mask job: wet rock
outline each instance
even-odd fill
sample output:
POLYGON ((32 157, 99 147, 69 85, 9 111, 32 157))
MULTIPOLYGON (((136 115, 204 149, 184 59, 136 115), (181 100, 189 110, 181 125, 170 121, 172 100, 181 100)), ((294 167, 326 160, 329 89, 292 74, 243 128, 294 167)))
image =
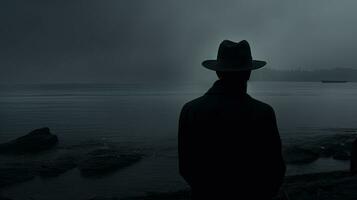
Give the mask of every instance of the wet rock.
POLYGON ((317 139, 317 144, 320 148, 321 152, 320 151, 321 156, 329 157, 333 157, 336 153, 345 152, 350 152, 352 147, 352 144, 354 140, 357 136, 354 134, 347 134, 342 135, 339 135, 327 136, 318 140, 317 139))
POLYGON ((56 158, 51 160, 41 162, 37 168, 36 169, 37 174, 42 177, 55 177, 63 173, 76 167, 77 165, 76 161, 77 157, 72 155, 61 155, 56 158))
POLYGON ((191 193, 189 189, 183 189, 185 190, 181 190, 172 192, 161 192, 163 193, 153 192, 147 193, 147 195, 139 197, 132 197, 122 199, 124 200, 189 200, 191 195, 189 194, 191 193))
POLYGON ((313 151, 308 149, 304 149, 299 147, 294 146, 292 147, 288 147, 283 150, 283 154, 285 162, 288 164, 305 164, 310 163, 318 159, 319 158, 319 154, 313 151))
POLYGON ((21 163, 10 163, 12 164, 7 163, 9 164, 1 164, 0 167, 0 188, 18 183, 19 183, 33 179, 35 175, 33 172, 33 166, 27 164, 21 163))
POLYGON ((131 165, 137 162, 142 158, 142 154, 136 153, 126 154, 122 154, 118 151, 114 149, 100 149, 94 150, 88 153, 83 160, 79 162, 78 167, 81 172, 83 176, 94 176, 106 174, 131 165))
POLYGON ((317 136, 311 137, 307 137, 297 142, 288 143, 288 146, 283 148, 283 153, 285 161, 289 164, 306 164, 314 161, 320 157, 331 157, 337 160, 346 160, 350 159, 350 154, 352 147, 353 142, 357 136, 356 134, 339 134, 337 135, 317 136))
POLYGON ((51 134, 49 128, 45 128, 37 129, 32 131, 26 135, 23 136, 11 141, 6 143, 0 144, 0 153, 16 154, 31 153, 38 152, 52 148, 54 145, 58 143, 58 139, 56 135, 51 134))
POLYGON ((350 164, 350 172, 355 175, 357 174, 357 139, 355 139, 352 145, 351 155, 350 164))
POLYGON ((12 199, 5 197, 0 195, 0 200, 12 200, 12 199))
MULTIPOLYGON (((333 172, 329 172, 310 174, 298 175, 285 177, 284 183, 278 195, 272 199, 277 200, 308 200, 312 199, 325 200, 355 200, 357 195, 357 176, 351 176, 348 171, 335 171, 333 172)), ((125 200, 190 200, 190 192, 187 188, 187 190, 175 191, 176 192, 153 193, 143 196, 139 197, 125 198, 125 200)))
POLYGON ((288 177, 287 176, 282 187, 281 192, 275 200, 304 200, 308 199, 329 200, 351 200, 356 199, 357 194, 357 190, 355 189, 357 185, 357 176, 351 176, 348 171, 336 171, 334 172, 328 172, 312 174, 299 175, 288 177))
POLYGON ((88 199, 89 200, 119 200, 119 198, 115 197, 95 197, 88 199))
POLYGON ((350 157, 350 152, 348 151, 339 151, 335 152, 333 156, 332 155, 333 159, 338 160, 342 160, 347 161, 345 160, 350 160, 351 156, 350 157))

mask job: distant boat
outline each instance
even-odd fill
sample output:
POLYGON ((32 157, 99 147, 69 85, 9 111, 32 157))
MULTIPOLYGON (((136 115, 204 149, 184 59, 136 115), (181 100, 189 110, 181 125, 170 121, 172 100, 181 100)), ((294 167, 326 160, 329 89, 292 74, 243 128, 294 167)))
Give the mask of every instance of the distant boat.
POLYGON ((337 80, 321 80, 322 83, 345 83, 349 81, 337 80))

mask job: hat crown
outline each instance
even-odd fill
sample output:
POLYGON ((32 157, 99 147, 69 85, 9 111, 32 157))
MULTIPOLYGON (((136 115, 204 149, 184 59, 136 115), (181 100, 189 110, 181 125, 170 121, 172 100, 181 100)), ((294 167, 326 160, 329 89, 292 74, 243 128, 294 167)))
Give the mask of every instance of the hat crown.
POLYGON ((219 61, 228 64, 233 64, 237 66, 248 66, 252 64, 252 60, 251 51, 249 43, 245 40, 243 40, 238 43, 229 40, 225 40, 220 44, 217 57, 218 62, 219 61))
POLYGON ((203 61, 202 64, 206 68, 217 71, 242 71, 253 70, 258 69, 266 65, 266 61, 256 60, 252 59, 251 51, 249 43, 245 39, 237 43, 229 40, 225 40, 220 43, 218 51, 217 60, 211 60, 213 59, 203 61))

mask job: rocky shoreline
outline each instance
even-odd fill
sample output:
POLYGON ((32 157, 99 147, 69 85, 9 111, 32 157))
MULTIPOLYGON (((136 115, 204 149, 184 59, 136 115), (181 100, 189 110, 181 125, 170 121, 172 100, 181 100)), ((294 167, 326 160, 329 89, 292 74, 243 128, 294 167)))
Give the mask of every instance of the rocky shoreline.
POLYGON ((343 133, 339 134, 336 134, 324 136, 314 136, 306 137, 302 140, 297 141, 288 143, 283 146, 283 153, 284 159, 287 164, 307 164, 315 161, 320 158, 332 158, 336 160, 350 160, 351 156, 351 152, 353 143, 357 138, 357 134, 353 133, 343 133))
MULTIPOLYGON (((324 200, 355 200, 357 196, 357 176, 353 176, 347 171, 335 171, 331 172, 290 176, 286 177, 284 183, 278 196, 273 200, 307 200, 311 199, 324 200)), ((161 193, 149 193, 145 196, 126 198, 122 200, 189 200, 190 195, 190 191, 187 189, 177 191, 161 193)), ((119 197, 94 197, 87 200, 119 200, 119 197)), ((2 197, 0 195, 0 200, 11 200, 10 198, 2 197)))
MULTIPOLYGON (((30 133, 6 143, 0 144, 0 156, 7 159, 1 159, 0 164, 0 189, 9 186, 34 179, 36 177, 46 178, 59 176, 68 171, 77 168, 83 177, 96 177, 107 176, 114 172, 130 166, 140 161, 145 155, 141 150, 133 148, 129 148, 118 145, 110 144, 97 143, 86 145, 76 145, 69 147, 58 147, 59 140, 56 135, 52 134, 49 128, 41 128, 30 132, 30 133)), ((290 176, 286 177, 284 184, 277 200, 290 199, 296 200, 305 199, 356 199, 357 194, 354 190, 357 186, 357 177, 352 175, 347 171, 330 172, 290 176)), ((320 158, 332 158, 338 160, 350 160, 353 143, 357 137, 354 131, 346 133, 315 137, 310 137, 303 140, 287 143, 283 148, 283 153, 287 164, 292 165, 303 165, 311 163, 320 158)), ((143 197, 138 197, 128 198, 128 200, 151 199, 181 200, 189 198, 189 190, 181 190, 165 193, 151 193, 143 197)), ((94 197, 93 200, 118 199, 120 198, 94 197)), ((0 192, 0 200, 10 199, 2 197, 0 192)))
POLYGON ((106 175, 129 166, 141 160, 145 155, 136 149, 126 149, 118 147, 114 145, 110 145, 99 143, 90 145, 90 148, 78 145, 76 146, 57 148, 58 138, 50 132, 49 128, 42 128, 32 131, 26 135, 6 143, 0 144, 0 154, 3 158, 0 162, 0 189, 4 187, 31 180, 38 176, 43 178, 56 177, 72 169, 77 168, 84 177, 98 177, 106 175))
MULTIPOLYGON (((311 199, 315 200, 355 200, 357 197, 357 176, 353 176, 347 171, 335 171, 331 172, 310 174, 291 176, 286 177, 283 185, 278 196, 273 200, 307 200, 311 199)), ((189 200, 190 192, 188 189, 178 191, 162 193, 152 193, 145 196, 128 198, 124 200, 189 200)))

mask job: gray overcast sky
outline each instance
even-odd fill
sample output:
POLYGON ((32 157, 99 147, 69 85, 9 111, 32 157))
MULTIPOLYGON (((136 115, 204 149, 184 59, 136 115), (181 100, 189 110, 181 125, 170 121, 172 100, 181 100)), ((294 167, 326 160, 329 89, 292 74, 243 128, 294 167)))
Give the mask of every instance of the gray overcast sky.
POLYGON ((251 44, 253 57, 268 61, 268 67, 282 69, 309 69, 343 67, 357 68, 355 60, 357 49, 357 11, 357 0, 276 0, 272 1, 250 0, 149 0, 84 0, 80 1, 74 0, 31 0, 1 0, 0 8, 0 81, 13 83, 22 82, 97 82, 162 81, 200 80, 212 77, 213 73, 201 67, 200 62, 205 59, 215 58, 219 42, 224 39, 238 40, 247 39, 251 44))

